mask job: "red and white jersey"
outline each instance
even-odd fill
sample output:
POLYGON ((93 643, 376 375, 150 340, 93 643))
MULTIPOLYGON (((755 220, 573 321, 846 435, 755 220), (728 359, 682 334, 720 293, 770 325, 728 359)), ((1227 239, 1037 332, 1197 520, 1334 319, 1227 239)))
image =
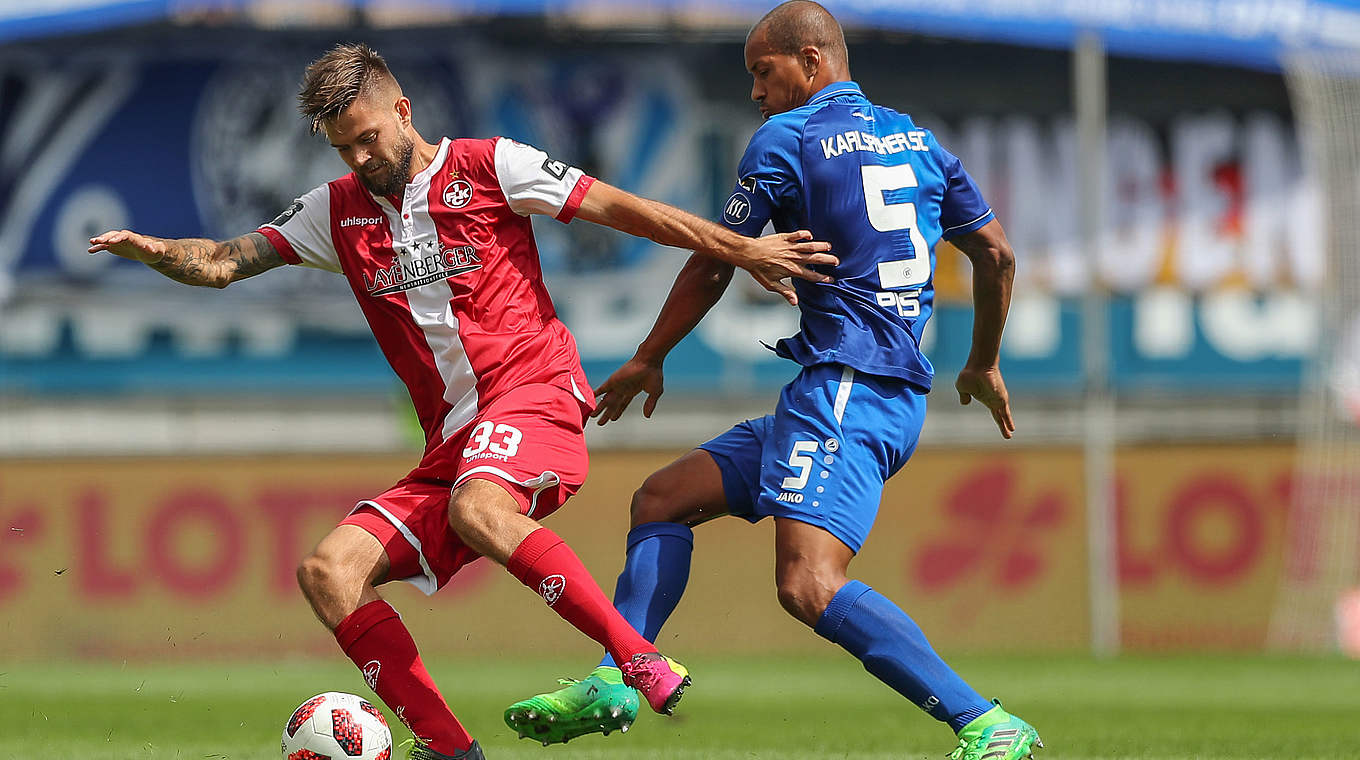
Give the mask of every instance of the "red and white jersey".
POLYGON ((534 148, 504 138, 443 140, 429 166, 411 178, 402 196, 373 196, 353 173, 311 190, 271 223, 258 228, 287 262, 344 273, 386 358, 409 390, 428 442, 423 459, 411 476, 454 480, 461 451, 455 451, 458 435, 492 399, 512 388, 532 383, 550 383, 571 392, 588 412, 593 400, 573 337, 558 319, 544 284, 529 214, 539 212, 569 223, 594 179, 534 148))

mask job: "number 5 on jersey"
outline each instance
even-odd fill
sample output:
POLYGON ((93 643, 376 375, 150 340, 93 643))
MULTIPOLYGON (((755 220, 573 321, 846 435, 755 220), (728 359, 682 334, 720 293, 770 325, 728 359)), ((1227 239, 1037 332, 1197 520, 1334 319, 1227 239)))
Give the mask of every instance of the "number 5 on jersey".
POLYGON ((861 170, 867 215, 871 225, 880 232, 907 231, 913 257, 882 262, 877 264, 880 286, 886 290, 876 293, 877 304, 886 308, 894 308, 899 316, 909 319, 920 315, 919 287, 930 280, 932 269, 928 246, 917 225, 916 203, 907 201, 888 202, 888 193, 917 188, 918 180, 910 163, 892 166, 862 165, 861 170), (918 288, 907 292, 893 292, 903 288, 918 288))

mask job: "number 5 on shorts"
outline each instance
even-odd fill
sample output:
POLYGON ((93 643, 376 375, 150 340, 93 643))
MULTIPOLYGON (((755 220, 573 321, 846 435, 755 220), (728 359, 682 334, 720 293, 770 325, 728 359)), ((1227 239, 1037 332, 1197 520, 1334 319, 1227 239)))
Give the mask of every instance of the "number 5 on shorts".
POLYGON ((784 478, 781 485, 781 490, 800 490, 806 486, 814 463, 812 458, 806 454, 816 453, 819 444, 815 441, 796 441, 793 446, 789 459, 790 467, 800 470, 798 475, 784 478))

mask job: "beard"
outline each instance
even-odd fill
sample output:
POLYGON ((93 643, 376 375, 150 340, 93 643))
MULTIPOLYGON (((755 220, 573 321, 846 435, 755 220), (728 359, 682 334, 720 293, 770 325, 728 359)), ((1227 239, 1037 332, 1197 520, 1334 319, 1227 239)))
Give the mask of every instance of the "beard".
POLYGON ((356 173, 362 183, 373 195, 386 196, 399 194, 405 187, 409 181, 414 142, 402 134, 396 148, 396 161, 374 160, 364 167, 366 171, 377 171, 385 168, 389 170, 384 178, 372 176, 366 172, 356 173))

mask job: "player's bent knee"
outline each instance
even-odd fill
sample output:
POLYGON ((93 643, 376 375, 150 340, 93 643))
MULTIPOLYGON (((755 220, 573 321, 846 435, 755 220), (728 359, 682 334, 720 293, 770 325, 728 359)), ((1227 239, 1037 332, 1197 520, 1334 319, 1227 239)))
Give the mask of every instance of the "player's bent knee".
POLYGON ((314 550, 299 563, 296 573, 299 585, 307 593, 352 589, 377 582, 387 571, 387 562, 384 548, 375 536, 362 528, 348 524, 342 524, 321 540, 314 550))
POLYGON ((667 521, 665 515, 665 493, 653 483, 653 478, 648 478, 633 494, 630 506, 630 516, 633 526, 649 522, 667 521))
POLYGON ((815 605, 805 592, 805 588, 800 586, 780 584, 777 588, 777 594, 780 605, 789 615, 810 626, 814 625, 820 614, 820 610, 814 610, 815 605))
POLYGON ((296 575, 299 586, 305 595, 310 599, 334 589, 337 584, 337 573, 333 563, 313 552, 302 560, 297 567, 296 575))
POLYGON ((664 522, 683 523, 688 519, 692 510, 684 500, 686 490, 682 484, 678 483, 663 470, 648 477, 634 493, 630 507, 631 524, 635 526, 651 522, 664 522))
POLYGON ((369 570, 364 563, 353 556, 335 551, 324 542, 298 564, 296 575, 300 588, 309 599, 325 596, 332 596, 363 585, 369 570))
POLYGON ((495 539, 501 515, 477 498, 455 493, 449 504, 449 522, 452 529, 467 546, 480 551, 495 539))
POLYGON ((845 582, 844 578, 833 578, 806 568, 801 571, 782 573, 777 579, 777 596, 782 607, 793 617, 810 626, 815 626, 836 593, 845 582))

